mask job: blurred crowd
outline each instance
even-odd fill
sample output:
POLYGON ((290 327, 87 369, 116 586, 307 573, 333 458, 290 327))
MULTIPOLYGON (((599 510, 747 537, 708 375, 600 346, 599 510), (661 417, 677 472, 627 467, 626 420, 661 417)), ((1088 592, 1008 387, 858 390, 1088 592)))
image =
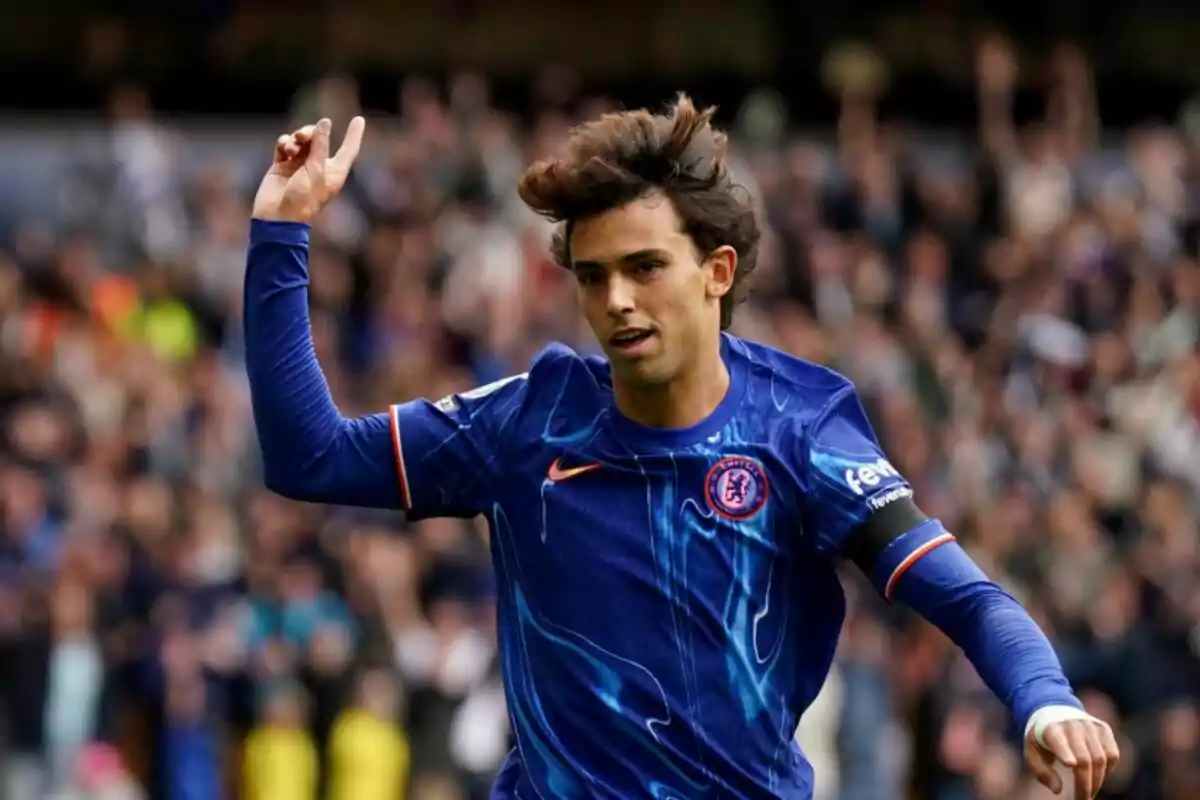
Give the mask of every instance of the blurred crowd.
MULTIPOLYGON (((253 175, 190 163, 188 151, 135 87, 113 92, 104 160, 73 168, 69 226, 26 219, 0 254, 0 795, 13 800, 53 797, 454 800, 481 797, 510 743, 495 651, 486 533, 480 521, 431 520, 411 526, 398 514, 292 504, 262 490, 242 360, 240 294, 253 175)), ((979 125, 962 160, 881 117, 873 82, 843 81, 839 127, 829 141, 795 138, 770 92, 748 98, 734 123, 738 178, 758 201, 768 230, 752 295, 734 331, 837 368, 856 380, 890 457, 914 485, 918 498, 1045 627, 1089 709, 1119 731, 1124 758, 1103 798, 1190 800, 1200 797, 1200 354, 1200 135, 1163 124, 1117 134, 1101 129, 1087 58, 1066 46, 1050 57, 1043 116, 1017 126, 1012 109, 1019 62, 1006 40, 990 37, 977 50, 979 125)), ((438 397, 521 370, 547 340, 595 349, 573 305, 573 281, 549 262, 547 225, 522 208, 513 191, 521 166, 560 147, 572 122, 611 107, 564 75, 547 77, 536 116, 518 120, 491 105, 486 78, 464 73, 444 85, 406 80, 395 113, 372 116, 368 157, 318 224, 311 259, 313 329, 319 357, 344 414, 368 413, 416 396, 438 397)), ((1023 800, 1043 796, 1022 776, 1018 731, 946 638, 902 610, 886 606, 848 571, 851 612, 834 674, 797 735, 818 770, 820 800, 1023 800)), ((296 96, 296 121, 331 115, 337 132, 359 108, 354 81, 337 76, 312 84, 296 96)))

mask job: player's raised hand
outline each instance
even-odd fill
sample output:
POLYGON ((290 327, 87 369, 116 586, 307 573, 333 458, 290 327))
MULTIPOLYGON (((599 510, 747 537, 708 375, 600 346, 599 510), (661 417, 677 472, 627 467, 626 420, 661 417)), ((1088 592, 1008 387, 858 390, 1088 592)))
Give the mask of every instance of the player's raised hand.
POLYGON ((366 121, 359 115, 350 121, 343 142, 335 155, 330 155, 331 120, 325 119, 279 137, 276 143, 273 163, 261 182, 253 203, 253 216, 258 219, 309 223, 343 187, 360 150, 366 121))
POLYGON ((1040 743, 1032 730, 1025 740, 1025 760, 1036 779, 1056 794, 1062 794, 1064 787, 1063 780, 1055 768, 1059 762, 1074 774, 1074 800, 1092 800, 1100 790, 1106 778, 1113 770, 1119 760, 1119 751, 1113 732, 1107 723, 1094 718, 1065 720, 1048 725, 1043 732, 1040 743))

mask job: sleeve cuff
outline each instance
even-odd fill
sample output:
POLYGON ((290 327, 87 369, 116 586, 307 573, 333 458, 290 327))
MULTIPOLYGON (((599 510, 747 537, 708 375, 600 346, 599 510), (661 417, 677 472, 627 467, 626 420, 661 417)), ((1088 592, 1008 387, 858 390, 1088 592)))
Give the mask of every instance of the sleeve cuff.
POLYGON ((405 465, 400 420, 400 406, 394 405, 389 408, 390 425, 395 463, 398 478, 403 510, 412 512, 412 496, 405 465))
POLYGON ((250 236, 251 245, 265 243, 273 243, 298 246, 309 246, 310 227, 307 223, 256 219, 251 219, 250 236))
POLYGON ((1072 720, 1087 720, 1100 721, 1079 707, 1067 705, 1056 704, 1040 707, 1031 715, 1025 727, 1024 734, 1026 740, 1032 732, 1038 745, 1045 748, 1044 734, 1047 728, 1051 725, 1072 720))

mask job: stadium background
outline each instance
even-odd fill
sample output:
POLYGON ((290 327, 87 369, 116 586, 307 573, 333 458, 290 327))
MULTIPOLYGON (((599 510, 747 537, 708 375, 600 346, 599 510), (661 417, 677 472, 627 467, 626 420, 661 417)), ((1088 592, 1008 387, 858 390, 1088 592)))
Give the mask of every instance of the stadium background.
MULTIPOLYGON (((545 228, 516 203, 513 179, 528 158, 554 150, 572 121, 612 105, 658 104, 682 87, 723 109, 744 183, 760 198, 771 230, 740 332, 837 367, 857 380, 887 448, 922 500, 1045 625, 1090 709, 1119 730, 1125 759, 1104 798, 1192 800, 1200 796, 1200 508, 1200 263, 1200 106, 1186 110, 1199 76, 1200 15, 1190 1, 840 2, 832 8, 783 0, 708 0, 316 2, 91 3, 45 0, 0 15, 0 797, 311 798, 315 796, 436 800, 479 797, 508 744, 492 639, 486 552, 479 525, 292 505, 261 490, 239 343, 239 296, 249 197, 276 135, 293 121, 368 112, 370 138, 350 188, 322 218, 312 260, 314 325, 321 361, 347 414, 418 396, 438 396, 519 370, 549 338, 591 347, 573 312, 570 282, 546 263, 545 228)), ((821 777, 821 800, 1016 800, 1042 796, 1023 782, 1006 717, 940 633, 877 601, 848 574, 853 609, 832 679, 799 734, 821 777)))

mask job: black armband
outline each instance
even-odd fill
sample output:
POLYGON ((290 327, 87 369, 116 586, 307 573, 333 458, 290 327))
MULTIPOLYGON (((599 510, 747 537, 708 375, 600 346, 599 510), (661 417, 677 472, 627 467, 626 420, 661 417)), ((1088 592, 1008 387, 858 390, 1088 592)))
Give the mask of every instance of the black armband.
POLYGON ((858 526, 849 534, 843 547, 843 554, 852 561, 867 575, 871 575, 875 564, 881 553, 895 540, 921 523, 929 519, 913 501, 911 497, 902 497, 883 506, 858 526))

